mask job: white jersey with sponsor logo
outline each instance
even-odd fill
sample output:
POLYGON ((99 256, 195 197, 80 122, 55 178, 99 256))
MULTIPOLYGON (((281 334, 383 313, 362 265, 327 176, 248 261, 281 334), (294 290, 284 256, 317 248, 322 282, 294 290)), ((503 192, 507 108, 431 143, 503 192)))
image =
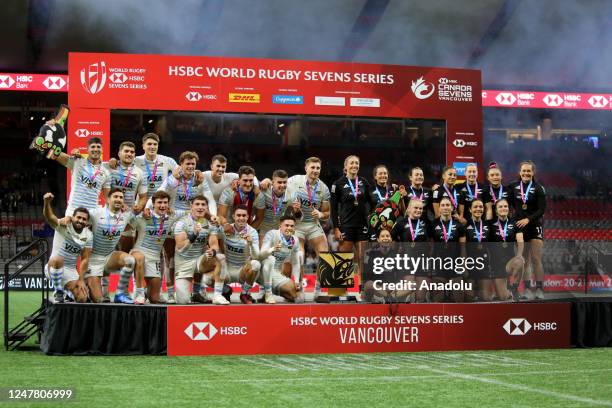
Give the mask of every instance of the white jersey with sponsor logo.
MULTIPOLYGON (((203 172, 204 176, 213 195, 217 203, 219 202, 222 192, 227 188, 231 186, 234 181, 238 179, 238 173, 228 172, 224 173, 220 182, 216 183, 213 179, 211 169, 203 172)), ((258 179, 255 176, 254 181, 254 185, 257 186, 259 185, 258 179)))
POLYGON ((82 232, 77 234, 71 222, 68 226, 58 225, 55 229, 55 234, 53 240, 53 245, 51 257, 58 256, 63 257, 64 267, 71 268, 76 268, 77 260, 83 249, 87 248, 91 249, 93 244, 93 236, 91 231, 87 228, 83 228, 82 232))
POLYGON ((220 233, 224 240, 226 261, 228 266, 241 268, 249 259, 257 260, 259 257, 259 237, 256 229, 248 225, 241 231, 237 230, 234 224, 231 224, 232 230, 229 234, 222 229, 221 228, 220 233), (242 237, 247 235, 250 235, 252 239, 252 244, 250 248, 248 248, 248 241, 242 237))
POLYGON ((174 159, 170 157, 162 155, 158 155, 154 161, 147 160, 145 155, 135 157, 135 165, 142 171, 145 178, 144 182, 147 188, 147 194, 149 199, 153 194, 159 188, 169 175, 178 165, 174 159))
POLYGON ((158 190, 164 191, 170 195, 170 206, 176 211, 190 211, 191 200, 198 195, 202 195, 208 197, 208 207, 211 214, 216 215, 216 203, 206 181, 196 186, 194 186, 195 180, 195 176, 188 180, 184 179, 182 175, 179 180, 172 176, 171 176, 166 179, 158 190))
POLYGON ((184 215, 183 211, 177 212, 171 216, 167 215, 161 216, 152 211, 150 219, 146 219, 141 213, 132 220, 131 224, 136 231, 138 238, 134 245, 133 249, 143 252, 147 259, 156 260, 160 260, 160 255, 165 239, 169 237, 173 237, 173 229, 176 221, 184 215))
POLYGON ((329 189, 324 182, 318 180, 316 185, 307 187, 307 175, 296 175, 288 178, 287 192, 297 198, 301 202, 302 219, 297 223, 312 223, 319 222, 312 215, 311 203, 317 210, 321 209, 322 203, 330 201, 330 193, 329 189))
POLYGON ((68 208, 73 210, 79 207, 83 207, 89 209, 95 209, 98 205, 98 201, 100 193, 109 176, 109 172, 102 164, 94 165, 85 158, 76 158, 70 157, 67 161, 67 166, 71 171, 71 178, 70 195, 68 201, 68 208))
POLYGON ((93 236, 93 248, 92 255, 107 256, 113 252, 120 238, 121 234, 125 228, 131 221, 134 216, 132 212, 119 212, 112 214, 107 206, 97 208, 89 212, 92 226, 93 236))
POLYGON ((191 214, 187 214, 176 221, 174 228, 174 237, 184 232, 188 235, 194 233, 196 223, 201 223, 201 228, 199 234, 195 240, 187 250, 182 252, 176 251, 175 256, 179 258, 188 259, 196 259, 204 253, 209 241, 209 235, 218 235, 219 231, 217 227, 209 223, 207 219, 195 220, 194 219, 191 214))
POLYGON ((291 207, 295 198, 296 197, 286 191, 279 197, 274 193, 272 188, 261 192, 264 197, 265 207, 264 217, 262 223, 260 226, 260 231, 266 231, 279 228, 280 223, 280 218, 284 213, 287 207, 291 207))
POLYGON ((283 263, 291 260, 291 258, 298 256, 300 248, 298 236, 293 235, 288 239, 283 236, 278 229, 267 231, 263 241, 262 251, 273 248, 275 247, 277 243, 281 243, 281 249, 272 253, 275 259, 274 268, 278 270, 282 268, 283 263))
POLYGON ((129 209, 133 208, 136 201, 136 195, 142 195, 147 193, 147 188, 144 181, 144 176, 141 170, 133 164, 130 166, 126 167, 119 163, 118 164, 116 169, 108 169, 110 175, 106 184, 105 187, 112 188, 120 188, 124 193, 124 203, 129 209))
MULTIPOLYGON (((233 222, 233 212, 235 195, 240 193, 236 192, 230 187, 225 189, 222 193, 219 201, 219 205, 224 205, 228 207, 227 218, 228 222, 233 222)), ((260 192, 256 197, 254 192, 252 190, 250 193, 244 194, 244 193, 240 196, 242 197, 241 202, 246 205, 249 200, 253 200, 253 215, 255 209, 265 209, 265 200, 263 194, 260 192)))

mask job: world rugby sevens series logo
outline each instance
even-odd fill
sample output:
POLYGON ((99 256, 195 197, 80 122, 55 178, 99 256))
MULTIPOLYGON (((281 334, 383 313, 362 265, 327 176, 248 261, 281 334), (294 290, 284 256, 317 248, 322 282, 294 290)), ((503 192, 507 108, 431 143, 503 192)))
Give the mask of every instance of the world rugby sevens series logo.
POLYGON ((99 92, 104 88, 106 81, 107 77, 106 66, 105 62, 102 61, 97 63, 92 64, 85 68, 81 69, 80 74, 80 80, 81 84, 86 92, 93 95, 99 92))

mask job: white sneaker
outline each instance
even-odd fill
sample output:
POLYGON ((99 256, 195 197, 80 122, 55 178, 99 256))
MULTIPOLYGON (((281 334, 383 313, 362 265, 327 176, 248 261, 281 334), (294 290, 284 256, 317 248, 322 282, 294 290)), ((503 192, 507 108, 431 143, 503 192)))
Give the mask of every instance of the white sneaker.
POLYGON ((176 304, 175 294, 168 294, 167 297, 166 303, 169 304, 176 304))
POLYGON ((535 298, 541 300, 545 299, 544 293, 542 289, 538 288, 535 293, 535 298))
POLYGON ((265 302, 267 304, 276 304, 276 301, 272 292, 266 292, 264 296, 265 302))
POLYGON ((145 295, 142 293, 137 293, 135 296, 134 300, 134 304, 140 305, 144 305, 146 300, 145 295))
POLYGON ((524 293, 524 296, 526 300, 530 301, 535 300, 536 297, 534 291, 530 289, 526 289, 524 293))
POLYGON ((215 293, 213 296, 212 301, 213 304, 220 305, 229 305, 230 303, 223 295, 219 293, 215 293))
POLYGON ((300 303, 304 303, 305 301, 305 297, 303 292, 301 291, 299 292, 298 292, 296 297, 294 301, 296 304, 300 303))

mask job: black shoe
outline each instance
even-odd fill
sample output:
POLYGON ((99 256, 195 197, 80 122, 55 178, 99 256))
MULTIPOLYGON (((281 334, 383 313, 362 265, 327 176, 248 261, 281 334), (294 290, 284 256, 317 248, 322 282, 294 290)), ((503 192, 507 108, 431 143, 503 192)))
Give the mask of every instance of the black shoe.
POLYGON ((222 292, 222 296, 226 298, 229 301, 231 301, 231 296, 233 292, 232 288, 229 285, 225 284, 224 284, 222 292))
POLYGON ((191 298, 191 302, 194 303, 204 304, 208 304, 212 303, 211 301, 207 299, 200 293, 192 293, 191 298))
POLYGON ((64 292, 55 292, 54 295, 54 302, 52 303, 64 303, 65 301, 65 296, 64 292))

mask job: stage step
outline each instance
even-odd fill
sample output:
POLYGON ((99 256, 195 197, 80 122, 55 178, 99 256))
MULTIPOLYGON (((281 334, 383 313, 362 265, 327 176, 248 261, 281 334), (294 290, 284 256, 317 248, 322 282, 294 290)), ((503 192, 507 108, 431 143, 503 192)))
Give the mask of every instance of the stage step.
POLYGON ((30 336, 30 334, 26 332, 16 332, 12 333, 9 333, 8 338, 9 342, 19 341, 23 341, 29 338, 30 336))
POLYGON ((44 322, 46 318, 46 314, 42 312, 38 312, 40 313, 35 313, 31 315, 25 317, 24 320, 27 322, 37 326, 41 326, 44 322))

